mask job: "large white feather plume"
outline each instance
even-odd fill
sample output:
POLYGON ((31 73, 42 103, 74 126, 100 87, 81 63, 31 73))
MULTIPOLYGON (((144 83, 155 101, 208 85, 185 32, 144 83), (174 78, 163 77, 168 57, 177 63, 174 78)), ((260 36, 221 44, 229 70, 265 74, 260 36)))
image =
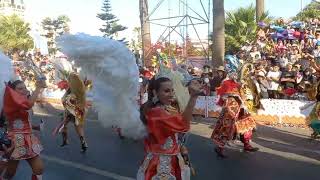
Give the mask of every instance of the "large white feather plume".
POLYGON ((79 34, 75 35, 67 35, 63 36, 58 39, 58 44, 66 55, 74 60, 76 66, 81 67, 81 72, 90 79, 93 80, 93 87, 92 91, 93 95, 93 104, 98 113, 98 118, 105 127, 115 126, 119 127, 124 135, 134 138, 140 138, 144 136, 146 132, 145 128, 140 118, 139 108, 136 99, 138 94, 139 74, 135 59, 131 52, 123 43, 113 40, 100 37, 83 34, 79 34))
POLYGON ((7 82, 12 79, 14 74, 13 73, 13 69, 12 60, 10 59, 5 55, 1 52, 0 53, 0 111, 2 110, 3 104, 3 99, 5 88, 5 82, 7 82))

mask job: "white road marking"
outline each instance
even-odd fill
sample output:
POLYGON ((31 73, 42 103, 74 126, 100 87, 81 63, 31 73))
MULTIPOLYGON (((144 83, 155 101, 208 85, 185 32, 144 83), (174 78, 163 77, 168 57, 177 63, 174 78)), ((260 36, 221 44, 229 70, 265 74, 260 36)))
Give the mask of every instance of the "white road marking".
POLYGON ((320 165, 320 161, 316 159, 311 158, 306 156, 300 155, 296 153, 292 152, 288 152, 272 149, 265 146, 257 145, 256 146, 260 148, 259 152, 263 152, 275 155, 286 158, 292 160, 304 162, 311 163, 316 165, 320 165))
POLYGON ((89 166, 77 163, 70 161, 68 161, 54 157, 41 154, 41 158, 47 161, 53 162, 59 164, 79 169, 83 171, 84 171, 102 176, 110 178, 117 180, 135 180, 134 178, 122 176, 118 174, 114 173, 104 170, 99 169, 89 166))

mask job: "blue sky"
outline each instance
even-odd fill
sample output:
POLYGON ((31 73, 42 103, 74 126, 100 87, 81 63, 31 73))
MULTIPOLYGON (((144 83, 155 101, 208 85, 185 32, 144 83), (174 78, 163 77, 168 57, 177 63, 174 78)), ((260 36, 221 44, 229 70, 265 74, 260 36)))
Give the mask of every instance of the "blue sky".
MULTIPOLYGON (((94 35, 101 35, 99 29, 101 26, 101 21, 95 16, 100 11, 103 1, 104 0, 25 0, 27 11, 27 19, 31 19, 36 22, 40 22, 42 18, 49 16, 53 17, 64 14, 70 17, 71 21, 71 28, 72 32, 83 32, 94 35)), ((114 14, 120 19, 120 24, 127 26, 128 29, 119 36, 126 36, 129 40, 132 36, 132 28, 139 26, 139 0, 110 0, 114 14)), ((310 0, 265 0, 265 9, 269 12, 271 16, 288 18, 294 16, 301 8, 301 1, 303 7, 312 1, 310 0)), ((166 17, 169 15, 181 15, 183 10, 183 5, 179 6, 179 0, 165 0, 150 18, 166 17)), ((228 11, 237 9, 239 7, 244 7, 251 4, 255 5, 255 0, 225 0, 225 10, 228 11)), ((200 0, 187 0, 190 6, 203 17, 205 17, 205 15, 200 4, 200 0)), ((152 38, 154 42, 164 30, 164 28, 153 24, 151 27, 152 38)), ((208 25, 198 25, 196 28, 201 38, 207 37, 208 25)), ((181 33, 185 32, 188 29, 190 36, 196 38, 195 32, 191 26, 188 28, 182 28, 176 30, 181 33)), ((149 0, 149 12, 153 9, 160 0, 149 0)), ((162 24, 176 24, 180 19, 174 20, 165 20, 158 22, 162 24)), ((207 11, 208 8, 208 0, 202 0, 207 11)), ((191 16, 197 17, 198 16, 189 9, 188 11, 191 16)), ((173 35, 172 39, 178 39, 178 35, 173 35)))

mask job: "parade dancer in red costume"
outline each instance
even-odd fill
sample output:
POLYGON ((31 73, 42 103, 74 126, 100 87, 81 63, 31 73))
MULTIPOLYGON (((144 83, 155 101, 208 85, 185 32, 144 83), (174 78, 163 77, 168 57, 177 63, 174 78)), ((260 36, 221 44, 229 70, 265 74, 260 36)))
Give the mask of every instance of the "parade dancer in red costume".
POLYGON ((32 180, 41 180, 43 172, 43 163, 40 157, 40 153, 43 149, 41 144, 37 137, 32 134, 32 126, 30 121, 29 116, 28 110, 30 110, 36 101, 37 98, 41 91, 41 89, 46 87, 45 83, 41 81, 37 82, 36 89, 30 97, 28 98, 29 93, 26 87, 22 81, 18 80, 11 83, 9 83, 5 90, 4 99, 4 107, 3 105, 4 114, 8 122, 8 134, 13 143, 14 148, 9 161, 6 172, 3 179, 12 179, 16 172, 16 170, 20 160, 27 160, 32 169, 32 180))
POLYGON ((258 148, 253 148, 250 144, 252 134, 252 130, 255 129, 256 125, 255 121, 245 109, 242 100, 240 96, 240 85, 234 79, 229 79, 222 82, 221 86, 217 89, 217 93, 220 97, 218 104, 223 107, 217 122, 214 129, 211 137, 213 141, 217 146, 215 150, 219 157, 226 157, 223 152, 224 147, 227 142, 234 139, 238 133, 240 135, 240 139, 244 145, 244 151, 249 152, 253 152, 258 150, 258 148))
POLYGON ((86 103, 86 90, 91 88, 91 81, 88 80, 82 81, 79 74, 71 72, 68 76, 66 81, 61 81, 57 86, 62 89, 67 89, 62 99, 62 103, 65 109, 63 117, 63 121, 56 127, 53 134, 56 134, 57 132, 61 132, 63 141, 61 147, 65 146, 69 144, 68 137, 68 130, 67 125, 71 122, 73 122, 76 131, 79 137, 81 145, 81 151, 86 152, 88 147, 87 143, 85 139, 84 129, 87 104, 86 103))
POLYGON ((192 114, 198 95, 200 92, 200 84, 196 81, 192 81, 189 86, 190 98, 184 112, 181 112, 174 98, 174 91, 172 82, 169 78, 161 77, 152 81, 150 85, 149 96, 153 100, 148 102, 143 106, 142 115, 145 124, 147 128, 148 135, 144 142, 146 154, 143 162, 139 169, 137 176, 137 180, 166 179, 174 179, 181 180, 190 179, 190 167, 183 157, 181 146, 178 139, 178 134, 188 132, 190 128, 190 122, 192 118, 192 114))

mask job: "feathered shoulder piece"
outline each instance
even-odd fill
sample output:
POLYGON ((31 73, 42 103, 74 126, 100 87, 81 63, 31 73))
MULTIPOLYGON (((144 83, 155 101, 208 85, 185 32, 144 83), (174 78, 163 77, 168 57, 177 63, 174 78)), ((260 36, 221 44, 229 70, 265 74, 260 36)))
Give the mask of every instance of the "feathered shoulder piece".
POLYGON ((68 83, 71 93, 75 95, 77 99, 78 103, 81 108, 83 108, 85 107, 86 99, 86 88, 83 81, 78 74, 74 73, 70 73, 70 75, 68 77, 68 83))

